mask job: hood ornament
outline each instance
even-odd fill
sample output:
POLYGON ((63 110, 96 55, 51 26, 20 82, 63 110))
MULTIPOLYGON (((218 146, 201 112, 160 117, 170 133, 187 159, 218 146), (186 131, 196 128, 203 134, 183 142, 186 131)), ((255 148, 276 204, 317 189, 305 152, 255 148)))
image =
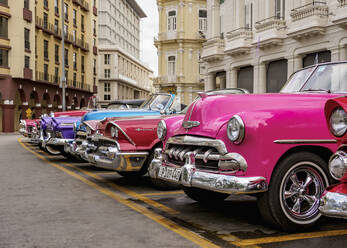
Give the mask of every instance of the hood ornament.
POLYGON ((200 124, 200 122, 198 121, 185 121, 182 123, 182 127, 186 129, 188 129, 199 126, 200 124))

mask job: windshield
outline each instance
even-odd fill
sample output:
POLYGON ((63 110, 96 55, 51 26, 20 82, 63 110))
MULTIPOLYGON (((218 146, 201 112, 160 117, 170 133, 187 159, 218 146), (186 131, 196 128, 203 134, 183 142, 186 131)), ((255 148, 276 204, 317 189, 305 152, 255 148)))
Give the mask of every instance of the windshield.
POLYGON ((316 67, 310 67, 306 69, 298 71, 291 76, 281 91, 282 93, 301 92, 318 92, 322 91, 336 93, 343 93, 347 92, 347 63, 337 63, 335 64, 327 64, 319 65, 316 67))
POLYGON ((127 105, 123 104, 111 104, 107 106, 107 109, 115 110, 116 109, 128 109, 127 105))
POLYGON ((154 110, 162 110, 165 108, 169 101, 171 97, 170 95, 152 95, 152 97, 147 101, 143 103, 140 107, 140 108, 154 110))

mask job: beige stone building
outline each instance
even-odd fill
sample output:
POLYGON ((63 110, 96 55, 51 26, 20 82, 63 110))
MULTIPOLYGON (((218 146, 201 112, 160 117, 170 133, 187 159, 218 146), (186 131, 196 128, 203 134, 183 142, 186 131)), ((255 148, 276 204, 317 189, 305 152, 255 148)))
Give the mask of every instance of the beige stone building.
POLYGON ((98 93, 99 101, 107 102, 112 100, 131 99, 139 99, 146 98, 152 91, 152 77, 153 72, 139 59, 140 55, 140 20, 147 16, 135 0, 99 0, 99 76, 98 93))
POLYGON ((24 119, 29 117, 38 118, 41 114, 61 110, 63 97, 59 87, 62 72, 65 73, 67 86, 66 95, 66 103, 67 109, 79 109, 87 104, 88 99, 96 89, 96 81, 97 37, 97 8, 98 0, 64 0, 63 7, 60 0, 0 0, 0 131, 12 131, 18 128, 20 118, 24 119), (65 67, 62 69, 62 38, 65 45, 65 67), (64 25, 62 29, 62 21, 64 21, 64 25), (61 14, 64 9, 64 16, 61 14), (28 116, 28 109, 31 114, 28 116))
POLYGON ((206 90, 217 88, 232 87, 243 87, 254 93, 271 92, 278 92, 288 78, 294 71, 306 66, 319 62, 347 60, 347 0, 328 0, 324 1, 300 0, 207 0, 208 24, 207 40, 204 44, 202 55, 203 76, 206 90))
POLYGON ((199 60, 203 43, 205 39, 207 28, 207 21, 206 0, 157 0, 159 15, 159 33, 154 42, 158 52, 158 76, 155 80, 155 87, 157 91, 176 93, 181 97, 181 102, 186 104, 190 103, 199 91, 203 90, 203 84, 200 77, 200 67, 199 60))

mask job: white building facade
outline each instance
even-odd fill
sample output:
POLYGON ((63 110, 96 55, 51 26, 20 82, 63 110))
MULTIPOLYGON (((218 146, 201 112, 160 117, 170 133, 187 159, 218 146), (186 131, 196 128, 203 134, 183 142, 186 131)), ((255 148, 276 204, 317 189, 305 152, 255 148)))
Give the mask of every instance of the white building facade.
POLYGON ((144 63, 140 61, 140 20, 147 16, 135 0, 100 0, 98 12, 99 24, 99 46, 98 69, 99 80, 98 89, 98 96, 100 101, 107 101, 127 99, 137 99, 144 98, 152 92, 153 76, 153 71, 148 68, 144 63))
POLYGON ((239 87, 247 89, 252 93, 278 92, 292 73, 299 69, 319 62, 323 62, 347 60, 347 0, 328 0, 324 1, 300 0, 207 0, 207 7, 208 25, 207 40, 203 45, 201 70, 204 76, 205 90, 229 87, 239 87))

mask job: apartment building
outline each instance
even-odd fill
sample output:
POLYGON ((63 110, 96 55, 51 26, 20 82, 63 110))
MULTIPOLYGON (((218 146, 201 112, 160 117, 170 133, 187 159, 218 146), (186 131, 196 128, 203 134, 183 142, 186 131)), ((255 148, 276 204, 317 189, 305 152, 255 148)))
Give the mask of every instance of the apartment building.
POLYGON ((200 76, 200 66, 199 61, 201 54, 202 45, 205 40, 207 28, 207 17, 206 0, 157 0, 159 15, 159 33, 157 38, 155 38, 154 43, 158 52, 158 76, 155 80, 155 87, 157 91, 169 92, 177 94, 181 98, 181 102, 187 104, 193 100, 198 92, 203 90, 204 85, 200 76))
POLYGON ((152 91, 152 78, 153 71, 140 60, 140 20, 147 16, 135 0, 99 0, 99 62, 98 60, 99 69, 98 96, 100 101, 108 102, 112 100, 131 99, 135 99, 146 98, 152 91))
POLYGON ((29 117, 36 118, 43 114, 62 109, 62 97, 60 85, 62 69, 62 38, 64 38, 65 65, 64 70, 67 87, 65 98, 67 109, 79 109, 87 104, 88 99, 96 89, 97 75, 97 69, 92 67, 96 65, 97 55, 97 8, 98 0, 63 0, 65 5, 61 6, 61 0, 0 0, 0 131, 10 132, 17 129, 20 118, 24 119, 29 117), (64 27, 62 32, 62 18, 64 18, 64 27), (64 8, 64 16, 61 14, 64 8))
POLYGON ((317 1, 305 0, 207 0, 208 23, 207 40, 204 44, 202 54, 202 71, 206 90, 229 87, 238 87, 245 88, 254 93, 278 92, 291 74, 298 69, 320 62, 347 60, 347 0, 321 0, 317 1))

